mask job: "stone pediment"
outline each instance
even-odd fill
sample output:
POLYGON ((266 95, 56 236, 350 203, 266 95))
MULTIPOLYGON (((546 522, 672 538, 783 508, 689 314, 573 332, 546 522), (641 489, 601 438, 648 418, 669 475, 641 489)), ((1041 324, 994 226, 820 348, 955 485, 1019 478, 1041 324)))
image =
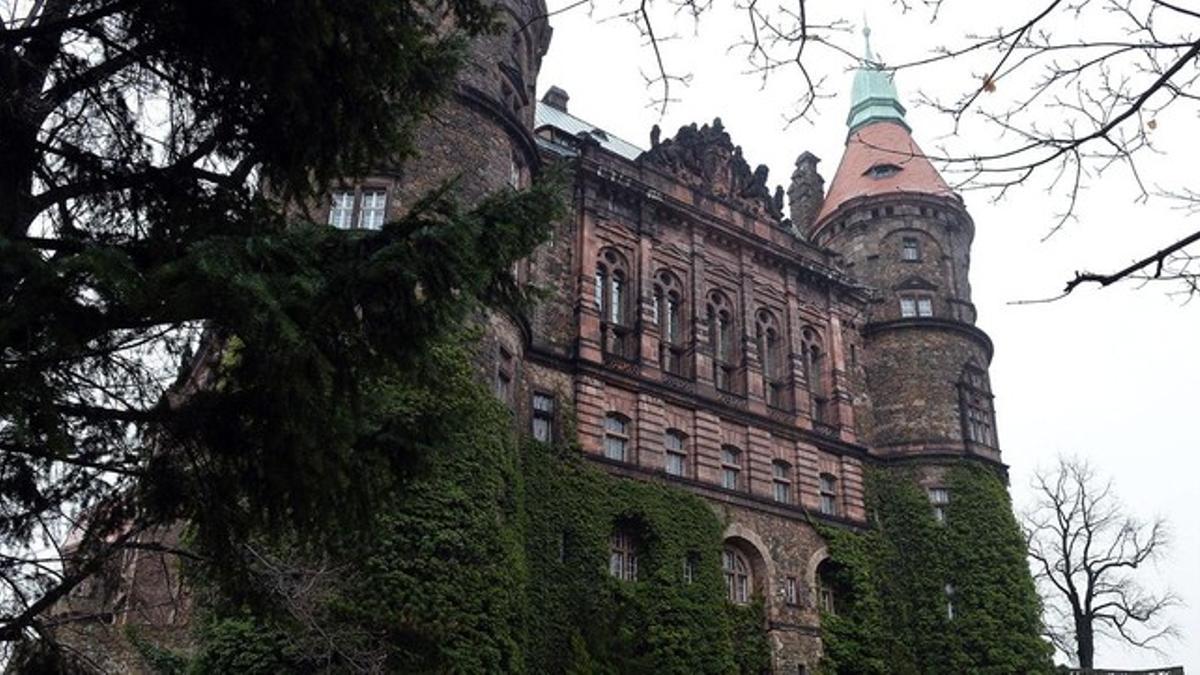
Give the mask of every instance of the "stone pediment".
POLYGON ((937 289, 936 285, 918 276, 910 276, 893 288, 896 290, 925 290, 932 291, 937 289))
POLYGON ((682 183, 761 216, 778 221, 783 219, 783 189, 778 186, 773 194, 767 186, 768 168, 763 164, 752 170, 743 157, 741 147, 733 144, 720 119, 716 118, 713 123, 698 127, 695 123, 681 127, 674 137, 660 141, 657 124, 651 132, 651 149, 641 155, 638 161, 672 175, 682 183))

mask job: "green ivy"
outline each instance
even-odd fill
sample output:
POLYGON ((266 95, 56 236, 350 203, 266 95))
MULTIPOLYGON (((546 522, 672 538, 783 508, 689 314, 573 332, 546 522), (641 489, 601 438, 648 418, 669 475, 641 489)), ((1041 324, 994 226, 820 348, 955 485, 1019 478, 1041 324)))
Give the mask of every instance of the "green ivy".
POLYGON ((822 528, 835 566, 834 581, 845 597, 836 615, 822 616, 825 653, 824 670, 831 673, 971 673, 990 674, 1051 672, 1050 648, 1040 637, 1040 605, 1027 567, 1024 545, 1005 486, 995 471, 965 460, 947 468, 944 481, 952 496, 943 524, 935 521, 929 502, 911 470, 878 468, 868 471, 866 489, 870 526, 861 532, 822 528), (953 618, 949 610, 948 585, 953 588, 953 618))
MULTIPOLYGON (((192 672, 339 672, 370 662, 389 672, 520 673, 697 673, 757 675, 770 667, 762 603, 743 608, 728 608, 720 565, 722 523, 701 498, 664 485, 614 477, 591 465, 574 445, 520 441, 510 412, 478 383, 469 339, 436 346, 427 365, 376 383, 373 393, 386 399, 384 419, 377 420, 379 440, 406 445, 398 450, 417 458, 373 523, 373 540, 347 543, 345 559, 328 563, 342 570, 305 620, 264 598, 258 584, 222 578, 212 583, 192 672), (609 539, 617 525, 635 534, 640 549, 636 581, 618 581, 608 574, 609 539), (691 580, 685 579, 685 560, 695 561, 691 580)), ((302 546, 273 537, 271 547, 285 560, 304 554, 302 546)))

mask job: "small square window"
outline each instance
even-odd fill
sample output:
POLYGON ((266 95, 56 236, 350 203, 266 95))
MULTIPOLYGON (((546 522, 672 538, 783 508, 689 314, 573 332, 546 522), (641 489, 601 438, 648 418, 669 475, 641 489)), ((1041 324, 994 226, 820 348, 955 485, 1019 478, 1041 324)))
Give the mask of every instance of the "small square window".
POLYGON ((911 297, 900 297, 900 304, 901 316, 905 318, 917 317, 917 306, 916 299, 911 297))
POLYGON ((933 316, 932 299, 927 297, 922 297, 917 299, 917 315, 921 317, 929 317, 933 316))

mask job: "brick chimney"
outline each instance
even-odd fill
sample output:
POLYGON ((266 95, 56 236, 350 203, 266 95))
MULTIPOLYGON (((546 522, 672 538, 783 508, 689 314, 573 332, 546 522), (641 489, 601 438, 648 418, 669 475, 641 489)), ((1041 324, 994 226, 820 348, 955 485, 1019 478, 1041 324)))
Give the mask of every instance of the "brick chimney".
POLYGON ((569 96, 567 92, 558 86, 552 86, 543 94, 542 102, 549 106, 565 113, 568 109, 569 96))

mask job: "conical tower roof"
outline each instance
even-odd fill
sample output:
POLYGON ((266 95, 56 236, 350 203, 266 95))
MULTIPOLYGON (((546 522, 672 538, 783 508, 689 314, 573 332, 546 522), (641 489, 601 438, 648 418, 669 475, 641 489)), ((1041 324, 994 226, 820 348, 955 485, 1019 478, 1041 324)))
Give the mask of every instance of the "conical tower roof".
POLYGON ((848 201, 859 197, 897 193, 916 193, 950 197, 955 195, 912 138, 905 116, 905 109, 899 100, 892 75, 874 58, 869 41, 870 30, 865 28, 864 33, 867 39, 863 63, 855 74, 847 123, 849 130, 845 150, 814 226, 818 230, 827 218, 848 201))

